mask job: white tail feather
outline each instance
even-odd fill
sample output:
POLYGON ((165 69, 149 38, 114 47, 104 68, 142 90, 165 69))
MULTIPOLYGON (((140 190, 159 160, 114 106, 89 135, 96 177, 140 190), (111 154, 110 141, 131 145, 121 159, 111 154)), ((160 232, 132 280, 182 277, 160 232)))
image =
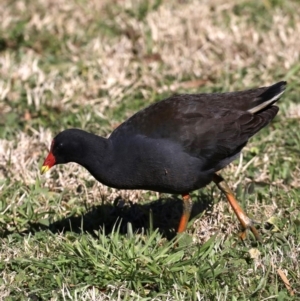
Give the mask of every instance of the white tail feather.
POLYGON ((269 100, 264 102, 253 108, 248 110, 248 112, 252 113, 253 114, 261 110, 266 107, 270 104, 274 102, 281 97, 281 96, 284 92, 284 89, 283 91, 276 95, 272 98, 269 100))

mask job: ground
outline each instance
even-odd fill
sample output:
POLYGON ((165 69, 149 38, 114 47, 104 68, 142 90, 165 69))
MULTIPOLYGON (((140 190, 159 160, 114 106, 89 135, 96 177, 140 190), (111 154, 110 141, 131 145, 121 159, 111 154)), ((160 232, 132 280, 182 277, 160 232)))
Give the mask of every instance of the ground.
POLYGON ((264 0, 259 2, 231 0, 194 1, 150 0, 79 1, 61 0, 13 1, 5 0, 1 2, 0 49, 0 300, 277 300, 298 300, 300 296, 300 180, 299 156, 300 148, 299 120, 300 116, 299 86, 300 62, 300 6, 298 1, 264 0), (289 85, 279 104, 280 112, 271 124, 256 135, 243 150, 242 156, 222 172, 248 214, 259 222, 258 227, 264 243, 258 245, 250 234, 244 243, 238 239, 239 224, 221 193, 213 184, 193 193, 194 207, 187 233, 175 244, 173 239, 182 209, 179 197, 145 191, 119 191, 97 183, 83 168, 75 164, 56 167, 46 175, 40 175, 39 171, 54 135, 63 129, 77 127, 106 137, 119 124, 138 110, 173 93, 224 92, 268 85, 284 79, 289 85))

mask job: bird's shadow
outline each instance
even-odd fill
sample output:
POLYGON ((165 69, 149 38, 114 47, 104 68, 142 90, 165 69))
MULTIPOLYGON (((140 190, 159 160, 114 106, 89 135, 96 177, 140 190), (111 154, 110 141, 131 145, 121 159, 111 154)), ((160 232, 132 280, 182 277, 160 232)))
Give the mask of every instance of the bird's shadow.
MULTIPOLYGON (((120 234, 126 234, 128 223, 130 223, 134 232, 148 231, 151 228, 158 229, 161 234, 171 240, 175 235, 183 209, 183 204, 182 199, 176 196, 164 197, 152 202, 142 204, 129 202, 126 202, 120 198, 116 198, 114 202, 110 204, 105 204, 94 206, 89 209, 83 214, 79 216, 70 216, 54 222, 47 226, 37 223, 30 223, 30 227, 26 232, 34 233, 43 230, 49 230, 54 233, 62 233, 69 231, 79 233, 86 232, 95 235, 99 229, 105 229, 105 233, 110 235, 117 223, 120 234)), ((198 196, 193 196, 193 208, 191 214, 190 220, 200 215, 206 210, 212 206, 213 200, 212 195, 204 194, 200 192, 198 196)))

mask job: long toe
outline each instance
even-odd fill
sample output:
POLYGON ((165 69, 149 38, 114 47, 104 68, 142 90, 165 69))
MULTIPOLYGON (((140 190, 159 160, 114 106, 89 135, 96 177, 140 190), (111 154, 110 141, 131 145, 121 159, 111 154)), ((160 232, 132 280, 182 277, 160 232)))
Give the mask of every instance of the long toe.
POLYGON ((254 224, 258 222, 256 222, 251 219, 243 214, 242 216, 238 216, 238 218, 240 221, 241 225, 243 229, 239 236, 243 240, 245 240, 247 236, 247 231, 250 230, 253 234, 257 241, 262 242, 261 236, 260 235, 254 224), (244 218, 245 217, 247 218, 244 218))

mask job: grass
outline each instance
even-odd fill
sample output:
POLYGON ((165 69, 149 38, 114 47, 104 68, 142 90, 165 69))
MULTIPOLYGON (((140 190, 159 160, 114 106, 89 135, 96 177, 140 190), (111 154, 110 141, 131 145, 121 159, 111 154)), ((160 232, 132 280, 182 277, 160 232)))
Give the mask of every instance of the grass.
POLYGON ((60 1, 60 6, 51 1, 7 1, 2 4, 0 34, 0 300, 298 300, 300 295, 300 201, 299 162, 300 137, 298 129, 300 115, 299 94, 299 53, 300 7, 297 1, 264 1, 257 6, 250 1, 160 1, 156 0, 122 1, 60 1), (174 235, 183 206, 179 197, 145 191, 119 191, 99 184, 82 168, 74 164, 56 167, 48 174, 41 176, 39 170, 54 135, 64 128, 77 127, 106 136, 121 122, 138 110, 175 92, 214 92, 231 91, 270 84, 280 80, 288 80, 288 89, 279 103, 280 111, 273 123, 252 138, 240 159, 224 169, 223 173, 249 215, 262 222, 258 225, 264 243, 258 246, 250 234, 245 243, 238 240, 238 222, 223 197, 213 184, 192 194, 194 206, 187 233, 179 237, 174 235))

